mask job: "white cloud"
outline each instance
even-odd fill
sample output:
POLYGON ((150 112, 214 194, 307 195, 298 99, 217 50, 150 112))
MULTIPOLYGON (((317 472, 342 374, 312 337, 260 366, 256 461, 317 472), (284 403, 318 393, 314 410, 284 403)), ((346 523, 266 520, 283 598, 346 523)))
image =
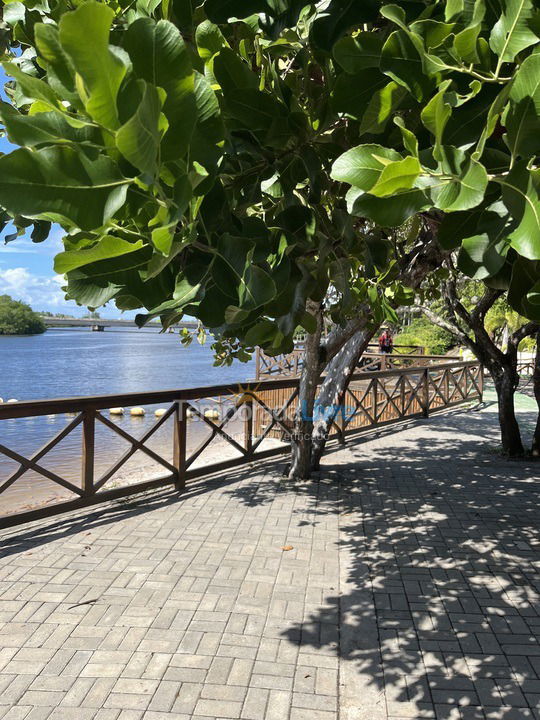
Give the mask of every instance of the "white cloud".
MULTIPOLYGON (((0 263, 3 254, 36 254, 52 256, 63 250, 62 238, 65 234, 61 227, 54 225, 49 236, 46 240, 40 243, 35 243, 28 237, 24 236, 7 243, 0 244, 0 263)), ((8 229, 5 233, 9 233, 8 229)))
POLYGON ((34 274, 24 267, 16 267, 0 271, 0 294, 7 294, 18 300, 22 300, 28 303, 36 310, 45 310, 69 307, 71 311, 76 308, 75 303, 65 301, 61 286, 66 282, 61 275, 43 276, 34 274))

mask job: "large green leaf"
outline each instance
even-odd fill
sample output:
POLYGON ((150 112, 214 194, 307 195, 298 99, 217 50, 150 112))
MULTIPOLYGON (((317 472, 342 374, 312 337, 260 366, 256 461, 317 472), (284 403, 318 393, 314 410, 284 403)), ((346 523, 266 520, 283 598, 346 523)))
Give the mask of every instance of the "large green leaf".
POLYGON ((436 207, 447 212, 463 211, 478 206, 484 198, 488 180, 487 172, 484 166, 461 150, 449 146, 441 148, 442 160, 438 167, 440 175, 431 180, 431 196, 436 207))
POLYGON ((208 20, 198 24, 195 37, 198 52, 200 56, 206 63, 227 44, 225 39, 218 26, 208 20))
POLYGON ((376 21, 378 16, 379 4, 376 0, 331 0, 312 24, 311 33, 312 42, 318 47, 330 53, 332 48, 338 39, 351 27, 376 21))
POLYGON ((225 47, 215 56, 213 64, 213 72, 218 82, 225 93, 235 89, 241 89, 245 88, 258 89, 259 79, 244 60, 236 53, 229 48, 225 47))
POLYGON ((149 18, 141 18, 130 25, 125 35, 124 45, 129 54, 135 72, 138 77, 164 89, 168 93, 162 109, 170 125, 162 141, 162 156, 164 160, 175 159, 184 155, 187 150, 197 119, 194 77, 189 52, 179 31, 172 23, 163 20, 155 22, 149 18))
POLYGON ((451 116, 452 112, 450 104, 446 101, 445 94, 451 81, 444 81, 441 85, 439 90, 424 107, 421 112, 421 119, 423 124, 433 135, 435 139, 435 149, 434 154, 437 155, 441 143, 444 130, 451 116))
POLYGON ((419 46, 420 38, 416 43, 411 35, 401 30, 392 33, 388 38, 382 50, 380 66, 381 71, 398 83, 404 86, 419 102, 430 94, 434 82, 426 75, 422 50, 419 46))
POLYGON ((127 160, 142 172, 152 176, 156 174, 158 163, 158 156, 160 145, 160 121, 161 103, 157 88, 143 80, 139 81, 142 91, 140 103, 135 113, 116 133, 116 145, 118 149, 127 160))
POLYGON ((516 74, 509 93, 509 106, 504 120, 507 131, 507 143, 513 155, 532 156, 540 153, 540 55, 536 54, 526 58, 516 74))
POLYGON ((468 237, 463 240, 460 252, 458 258, 458 266, 460 270, 473 279, 478 280, 484 279, 497 274, 505 264, 508 247, 506 239, 493 242, 487 234, 481 234, 468 237))
POLYGON ((125 61, 109 45, 109 35, 115 12, 107 5, 90 0, 73 11, 63 15, 59 25, 60 41, 64 49, 70 57, 84 85, 84 89, 78 89, 88 114, 98 123, 109 129, 117 129, 120 124, 116 101, 119 89, 127 69, 125 61))
MULTIPOLYGON (((383 88, 388 85, 388 78, 379 71, 374 69, 369 69, 357 75, 351 75, 344 73, 338 76, 331 97, 332 108, 335 112, 344 113, 360 121, 374 96, 383 88)), ((370 110, 370 119, 374 121, 370 110)))
POLYGON ((288 114, 285 106, 269 94, 250 88, 236 89, 229 92, 226 97, 226 105, 228 113, 236 119, 252 130, 268 130, 276 118, 284 117, 288 114))
POLYGON ((128 242, 117 237, 106 235, 99 240, 93 247, 74 250, 70 250, 56 254, 54 262, 54 268, 57 273, 61 274, 65 274, 73 270, 95 262, 121 256, 130 253, 134 252, 142 248, 143 244, 142 240, 135 242, 128 242))
POLYGON ((381 198, 371 195, 353 186, 346 195, 349 213, 356 216, 368 218, 382 227, 396 227, 401 225, 408 219, 418 212, 429 208, 431 203, 424 192, 416 188, 396 193, 389 197, 381 198))
POLYGON ((207 16, 212 22, 220 24, 225 23, 231 18, 245 18, 255 13, 268 12, 270 9, 266 0, 206 0, 204 7, 207 16))
POLYGON ((511 244, 519 254, 531 260, 540 260, 540 199, 539 195, 540 181, 540 171, 529 171, 524 161, 515 166, 507 177, 499 180, 503 188, 502 195, 504 203, 517 223, 517 227, 510 233, 509 237, 511 244))
POLYGON ((334 45, 333 52, 334 58, 345 71, 350 74, 357 74, 368 68, 379 68, 380 58, 383 42, 383 38, 382 34, 371 32, 361 32, 353 37, 349 36, 342 38, 334 45))
POLYGON ((531 0, 499 0, 501 7, 501 15, 491 31, 490 40, 490 47, 499 57, 499 64, 513 61, 517 54, 531 45, 538 43, 539 39, 538 33, 540 29, 537 5, 531 0))
POLYGON ((24 72, 14 63, 3 62, 2 65, 6 74, 14 78, 21 93, 29 102, 33 101, 39 101, 44 107, 53 110, 60 110, 62 106, 58 97, 48 84, 40 79, 24 72))
POLYGON ((420 163, 416 157, 409 156, 401 160, 392 162, 385 166, 374 186, 370 187, 370 194, 380 197, 387 197, 395 194, 401 191, 412 189, 421 171, 420 163))
POLYGON ((36 45, 40 58, 40 62, 45 64, 47 72, 47 80, 52 89, 63 98, 77 106, 82 107, 75 85, 75 70, 69 57, 61 46, 58 28, 50 23, 41 23, 35 26, 35 35, 36 45))
POLYGON ((92 160, 68 147, 52 147, 34 151, 20 149, 0 158, 0 204, 12 213, 32 217, 43 217, 47 219, 65 219, 81 229, 94 229, 103 225, 124 203, 129 180, 122 176, 117 167, 108 157, 102 156, 92 160))
POLYGON ((374 144, 366 144, 351 149, 342 154, 333 164, 331 174, 332 178, 338 181, 347 183, 368 192, 376 183, 387 165, 393 162, 402 160, 401 155, 396 151, 374 144))
POLYGON ((389 120, 408 95, 407 91, 403 86, 391 81, 374 93, 370 99, 367 107, 362 117, 360 128, 360 134, 367 133, 377 134, 383 132, 389 120))
POLYGON ((14 107, 6 103, 0 103, 0 116, 8 137, 11 142, 19 146, 35 147, 45 145, 71 143, 81 143, 92 140, 95 133, 93 129, 88 127, 74 128, 61 113, 53 112, 44 112, 31 115, 19 113, 14 107))

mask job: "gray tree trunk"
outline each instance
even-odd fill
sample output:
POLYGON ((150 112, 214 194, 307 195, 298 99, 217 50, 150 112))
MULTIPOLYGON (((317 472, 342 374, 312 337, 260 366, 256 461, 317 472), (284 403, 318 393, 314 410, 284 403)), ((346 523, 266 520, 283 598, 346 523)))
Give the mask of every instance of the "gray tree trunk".
POLYGON ((535 397, 538 407, 538 416, 532 442, 531 453, 534 457, 540 457, 540 333, 538 333, 536 337, 537 346, 535 360, 533 375, 533 385, 535 397))
POLYGON ((375 333, 376 329, 360 331, 348 341, 336 356, 332 359, 327 368, 326 376, 320 388, 316 402, 316 417, 314 425, 313 437, 312 468, 319 469, 320 461, 325 449, 330 430, 333 422, 338 415, 343 412, 344 398, 350 379, 356 368, 359 360, 375 333))
POLYGON ((299 386, 298 405, 295 417, 291 440, 291 462, 288 474, 289 479, 306 479, 310 477, 311 465, 313 422, 313 414, 318 382, 320 377, 320 344, 323 318, 321 307, 310 302, 307 310, 317 318, 317 329, 314 333, 306 335, 304 357, 299 386))

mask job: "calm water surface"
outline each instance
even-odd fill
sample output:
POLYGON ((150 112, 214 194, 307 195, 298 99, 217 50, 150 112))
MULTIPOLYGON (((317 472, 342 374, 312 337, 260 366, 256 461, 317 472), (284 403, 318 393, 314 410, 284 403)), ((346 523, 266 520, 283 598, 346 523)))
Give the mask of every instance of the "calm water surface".
MULTIPOLYGON (((20 337, 0 336, 0 398, 24 400, 148 391, 241 382, 254 378, 255 372, 254 361, 246 364, 236 363, 227 368, 215 368, 210 345, 201 346, 195 342, 187 348, 181 345, 178 334, 162 334, 157 331, 117 328, 98 333, 85 329, 52 329, 40 336, 20 337)), ((0 443, 28 458, 64 428, 73 418, 66 415, 49 416, 0 421, 0 443)), ((0 515, 75 496, 34 472, 27 472, 0 495, 0 515)), ((80 487, 81 449, 81 429, 80 425, 40 461, 43 467, 80 487)), ((130 445, 112 430, 96 422, 96 478, 128 450, 130 445)), ((165 470, 139 451, 128 462, 113 479, 113 483, 134 482, 165 470)), ((145 418, 134 418, 128 414, 111 419, 133 437, 140 438, 156 420, 153 413, 157 406, 147 406, 145 418)), ((172 428, 170 419, 147 444, 170 462, 172 458, 172 428)), ((187 447, 196 447, 209 431, 202 421, 191 421, 187 447)), ((0 487, 20 465, 0 453, 0 487)), ((215 458, 216 446, 215 442, 206 454, 206 462, 215 458)))
POLYGON ((171 389, 243 381, 255 376, 254 363, 235 363, 229 368, 214 368, 210 345, 201 346, 194 341, 188 349, 181 345, 178 334, 162 334, 155 330, 111 328, 99 333, 84 329, 52 329, 39 336, 0 336, 0 398, 24 400, 171 389))

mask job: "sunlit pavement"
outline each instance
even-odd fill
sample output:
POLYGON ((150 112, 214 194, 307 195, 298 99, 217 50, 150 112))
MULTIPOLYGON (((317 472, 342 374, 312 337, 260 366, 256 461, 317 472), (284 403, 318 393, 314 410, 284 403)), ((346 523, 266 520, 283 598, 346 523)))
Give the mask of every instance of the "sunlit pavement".
MULTIPOLYGON (((168 490, 2 532, 0 539, 0 718, 37 720, 42 718, 124 720, 240 718, 247 720, 376 720, 388 718, 500 719, 540 718, 540 610, 538 464, 506 461, 497 454, 496 413, 492 405, 482 412, 458 411, 368 436, 328 455, 319 478, 296 486, 280 479, 281 463, 257 467, 193 486, 181 497, 168 490)), ((533 407, 520 409, 528 426, 533 427, 533 407)))

